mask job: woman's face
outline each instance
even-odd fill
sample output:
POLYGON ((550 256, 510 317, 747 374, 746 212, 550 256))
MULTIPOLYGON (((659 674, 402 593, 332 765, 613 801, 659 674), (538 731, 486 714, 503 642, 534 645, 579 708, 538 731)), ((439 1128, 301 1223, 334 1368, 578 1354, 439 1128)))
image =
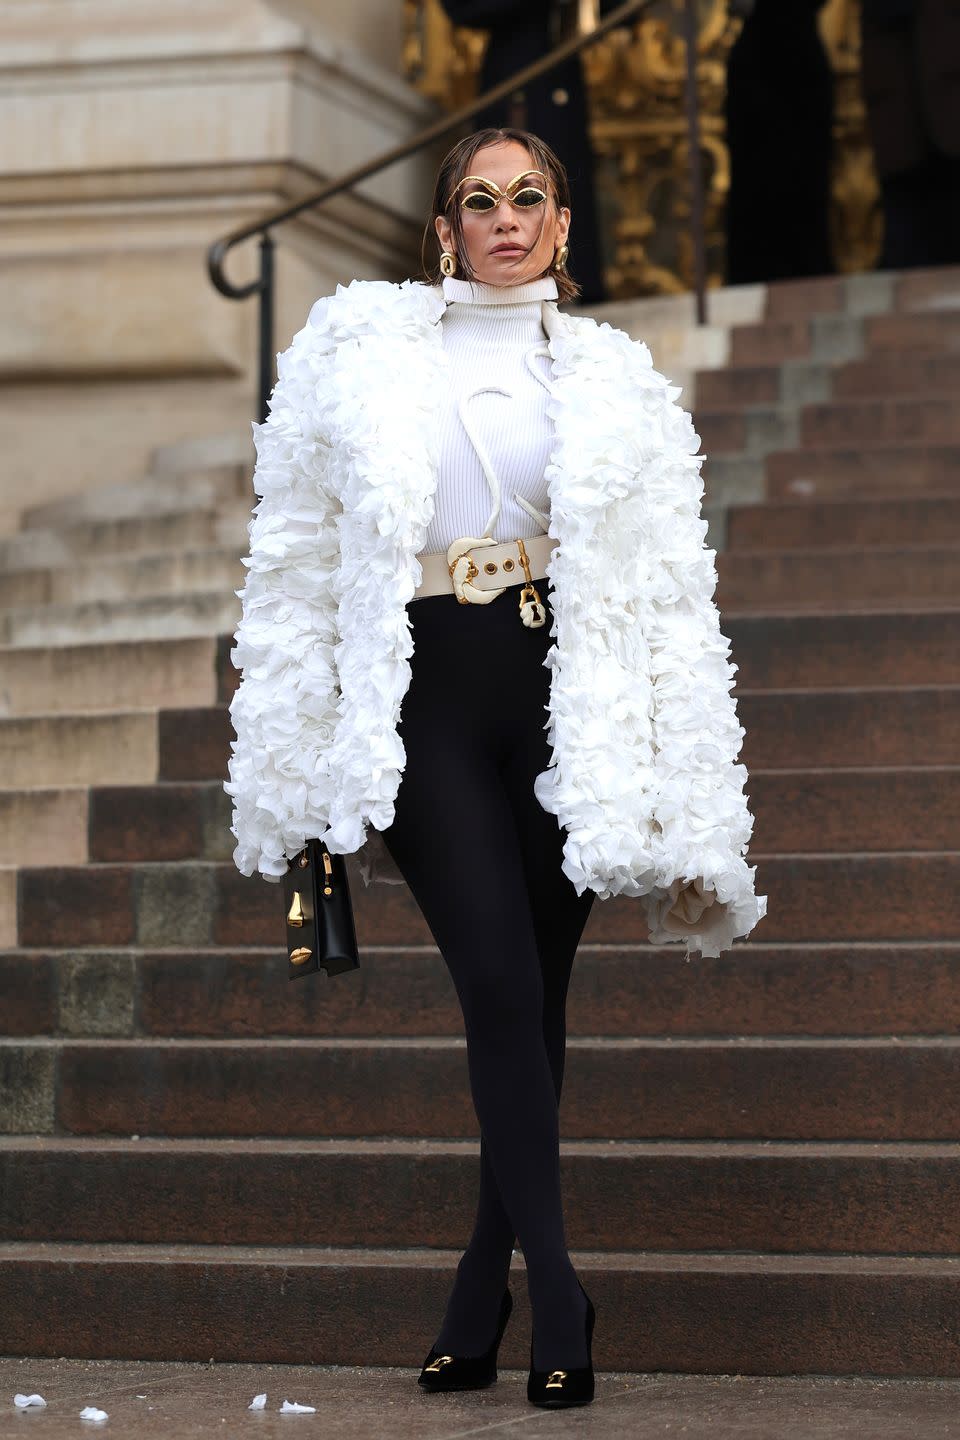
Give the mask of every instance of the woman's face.
MULTIPOLYGON (((528 207, 517 207, 507 198, 497 198, 494 208, 481 212, 461 210, 463 236, 469 262, 479 282, 501 285, 521 284, 542 275, 552 263, 556 249, 567 240, 571 212, 568 207, 557 208, 552 183, 538 173, 523 177, 548 192, 548 201, 528 207), (545 210, 542 233, 538 242, 537 234, 545 210)), ((522 171, 536 169, 536 163, 524 145, 512 140, 484 147, 475 152, 467 173, 493 181, 503 191, 522 171)), ((443 250, 454 251, 449 213, 470 191, 485 188, 468 179, 458 188, 446 215, 436 217, 435 225, 443 250)))

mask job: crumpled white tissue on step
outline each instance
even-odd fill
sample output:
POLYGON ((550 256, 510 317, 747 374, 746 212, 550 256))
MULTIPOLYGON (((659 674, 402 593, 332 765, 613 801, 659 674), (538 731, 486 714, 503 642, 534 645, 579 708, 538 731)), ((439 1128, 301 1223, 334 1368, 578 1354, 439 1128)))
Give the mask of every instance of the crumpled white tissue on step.
POLYGON ((19 1408, 25 1408, 33 1406, 40 1407, 45 1407, 47 1403, 43 1397, 37 1393, 28 1395, 17 1393, 14 1398, 15 1405, 19 1408))
POLYGON ((281 1413, 315 1413, 316 1407, 306 1405, 302 1405, 296 1402, 292 1402, 285 1400, 280 1408, 281 1413))
POLYGON ((247 1408, 250 1410, 261 1410, 265 1408, 268 1395, 264 1392, 255 1396, 247 1408))
POLYGON ((101 1422, 108 1418, 109 1413, 94 1406, 86 1406, 79 1414, 80 1418, 87 1420, 101 1422))

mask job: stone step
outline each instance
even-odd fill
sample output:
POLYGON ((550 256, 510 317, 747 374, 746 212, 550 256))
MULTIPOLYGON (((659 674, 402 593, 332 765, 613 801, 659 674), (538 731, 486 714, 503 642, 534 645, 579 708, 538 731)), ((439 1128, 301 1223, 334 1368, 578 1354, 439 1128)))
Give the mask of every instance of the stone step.
POLYGON ((151 452, 150 469, 159 476, 173 475, 227 466, 253 467, 255 452, 251 430, 246 426, 241 429, 233 428, 217 434, 210 434, 171 441, 158 446, 151 452))
MULTIPOLYGON (((174 859, 197 857, 230 859, 229 817, 224 789, 232 728, 226 706, 157 712, 155 737, 147 737, 138 761, 149 769, 155 755, 156 783, 115 785, 112 767, 105 783, 48 785, 0 792, 0 864, 79 863, 87 858, 110 860, 121 858, 132 845, 131 858, 174 859), (149 817, 150 830, 143 831, 143 818, 149 817)), ((836 767, 849 767, 869 778, 871 766, 910 767, 916 763, 916 736, 922 733, 924 767, 960 764, 960 687, 847 691, 780 692, 769 696, 753 692, 739 696, 738 716, 746 731, 741 758, 753 777, 787 766, 792 775, 827 768, 826 784, 836 767)), ((110 735, 114 716, 81 717, 105 722, 84 733, 87 741, 110 735)), ((30 763, 42 770, 44 752, 41 748, 30 763)), ((110 757, 106 742, 100 758, 110 757)))
MULTIPOLYGON (((739 690, 761 689, 945 685, 955 682, 959 616, 953 609, 911 611, 892 609, 886 613, 805 615, 733 615, 723 620, 723 633, 730 638, 739 690)), ((0 714, 12 717, 171 706, 196 707, 229 700, 240 678, 229 661, 233 635, 69 646, 54 650, 46 647, 0 649, 0 714)))
POLYGON ((718 584, 715 599, 724 616, 740 611, 783 610, 794 612, 804 609, 833 613, 843 610, 889 609, 894 601, 913 607, 924 605, 940 606, 960 603, 960 544, 918 544, 892 543, 885 545, 824 546, 727 551, 717 556, 718 584))
POLYGON ((762 406, 797 407, 801 404, 829 400, 834 392, 834 378, 846 367, 793 359, 780 365, 733 365, 721 368, 696 371, 695 391, 697 411, 744 410, 762 406))
POLYGON ((248 526, 255 498, 251 490, 250 500, 240 499, 218 503, 214 508, 190 508, 153 515, 138 515, 110 520, 84 520, 57 528, 26 530, 0 539, 0 572, 69 566, 79 561, 117 555, 152 554, 162 551, 194 550, 205 547, 243 547, 249 537, 248 526))
POLYGON ((888 350, 956 352, 960 345, 960 311, 945 310, 860 316, 844 312, 794 316, 733 326, 730 331, 729 365, 779 365, 789 360, 804 359, 828 363, 841 363, 888 350))
MULTIPOLYGON (((284 952, 275 939, 267 946, 122 948, 10 949, 0 952, 5 1034, 10 1036, 149 1037, 242 1039, 462 1035, 463 1023, 458 999, 443 958, 433 943, 362 945, 362 978, 314 976, 308 981, 289 983, 284 952)), ((853 1016, 857 1035, 926 1035, 935 1021, 938 1033, 960 1035, 960 941, 738 943, 721 957, 680 963, 671 946, 600 943, 587 939, 580 945, 570 984, 567 1025, 569 1035, 621 1037, 848 1036, 853 1016)))
POLYGON ((146 710, 96 714, 44 715, 0 720, 0 769, 9 788, 37 787, 52 788, 112 782, 133 784, 155 781, 158 772, 156 713, 146 710))
POLYGON ((85 785, 63 787, 47 786, 0 791, 0 865, 81 864, 89 858, 88 835, 88 800, 90 792, 85 785))
MULTIPOLYGON (((780 499, 862 497, 871 499, 881 496, 902 498, 925 495, 930 492, 946 495, 955 494, 960 488, 960 445, 907 445, 876 448, 861 445, 850 448, 834 447, 773 451, 763 458, 766 494, 772 501, 780 499)), ((757 499, 763 496, 749 496, 744 498, 757 499)))
POLYGON ((15 866, 5 866, 0 863, 0 946, 5 947, 17 944, 18 921, 17 906, 18 872, 15 866))
MULTIPOLYGON (((891 546, 865 553, 859 548, 838 572, 830 549, 812 549, 802 561, 800 555, 720 555, 718 602, 723 609, 755 608, 759 605, 829 608, 888 598, 909 602, 950 600, 955 592, 956 552, 948 547, 891 546)), ((190 585, 192 578, 173 562, 165 576, 158 576, 156 593, 150 593, 151 578, 145 574, 135 584, 142 594, 121 598, 45 604, 42 587, 35 587, 35 599, 0 616, 0 636, 7 647, 28 649, 44 645, 91 645, 122 641, 206 636, 233 630, 240 619, 240 602, 229 583, 231 578, 243 585, 243 570, 233 557, 200 577, 207 588, 199 591, 177 590, 177 578, 190 585)), ((13 586, 50 576, 55 572, 26 572, 8 578, 13 586)), ((118 579, 101 569, 103 588, 114 589, 118 579)))
MULTIPOLYGON (((0 1039, 0 1071, 5 1077, 0 1104, 0 1132, 89 1136, 479 1137, 462 1037, 340 1037, 254 1040, 0 1039)), ((704 1039, 572 1036, 568 1041, 563 1094, 564 1135, 571 1139, 674 1139, 950 1141, 960 1140, 960 1107, 955 1102, 960 1074, 960 1037, 935 1034, 906 1037, 731 1037, 704 1039)))
POLYGON ((894 497, 867 501, 840 498, 811 501, 784 501, 730 506, 727 513, 726 550, 722 563, 727 563, 736 552, 755 550, 802 550, 813 547, 888 546, 896 543, 953 545, 960 542, 960 493, 953 495, 894 497))
POLYGON ((738 716, 747 733, 743 743, 742 757, 750 772, 783 767, 853 767, 914 765, 917 760, 917 735, 923 735, 923 761, 931 766, 960 763, 960 686, 900 687, 893 685, 888 688, 788 690, 766 694, 757 691, 741 692, 737 701, 738 716))
POLYGON ((55 529, 89 521, 112 521, 193 509, 214 510, 224 501, 247 498, 253 505, 252 472, 245 463, 229 463, 205 469, 199 468, 178 472, 153 471, 141 479, 99 488, 25 509, 22 513, 22 525, 25 530, 55 529))
MULTIPOLYGON (((230 833, 230 801, 223 789, 232 728, 225 707, 197 710, 43 717, 0 722, 0 754, 10 754, 9 777, 23 776, 22 788, 0 791, 0 864, 30 866, 119 860, 231 859, 234 841, 230 833), (132 779, 116 785, 119 753, 132 779), (42 784, 58 772, 65 777, 59 784, 42 784)), ((942 767, 960 761, 960 688, 740 696, 737 713, 747 733, 740 758, 752 775, 751 808, 757 820, 752 844, 774 854, 779 849, 843 849, 835 836, 846 834, 850 847, 862 849, 867 834, 874 849, 945 848, 951 843, 953 775, 942 767), (832 826, 834 796, 841 787, 847 796, 846 828, 832 826), (917 733, 924 735, 923 766, 915 768, 917 733), (776 816, 790 819, 786 831, 769 828, 776 816)))
POLYGON ((827 852, 946 851, 960 846, 960 765, 942 768, 921 766, 886 769, 752 771, 749 794, 756 821, 751 844, 755 853, 770 856, 799 851, 809 854, 827 852))
POLYGON ((693 418, 706 455, 762 456, 786 450, 851 446, 946 445, 960 442, 960 424, 952 395, 833 401, 798 406, 753 404, 746 408, 698 408, 693 418))
MULTIPOLYGON (((415 1374, 431 1344, 453 1283, 459 1251, 434 1248, 389 1250, 323 1247, 161 1246, 10 1242, 0 1245, 0 1350, 12 1354, 311 1364, 402 1365, 415 1374)), ((593 1357, 597 1371, 763 1374, 960 1375, 960 1339, 944 1318, 955 1305, 957 1260, 953 1256, 785 1255, 700 1252, 572 1252, 572 1260, 598 1311, 593 1357)), ((500 1365, 526 1372, 532 1322, 522 1259, 515 1254, 510 1278, 515 1307, 498 1355, 500 1365)))
POLYGON ((0 577, 0 607, 7 610, 43 606, 77 606, 95 601, 129 602, 161 596, 174 596, 184 593, 230 593, 244 584, 246 572, 242 565, 243 549, 209 548, 171 553, 143 554, 134 559, 115 557, 73 564, 69 567, 13 571, 0 577))
MULTIPOLYGON (((802 767, 772 770, 749 766, 751 807, 756 819, 751 845, 763 853, 839 851, 944 850, 960 840, 960 764, 949 767, 924 764, 889 768, 870 767, 813 769, 802 767)), ((97 785, 89 794, 89 859, 105 862, 147 862, 197 859, 230 860, 235 842, 229 831, 231 801, 218 781, 180 784, 97 785)), ((5 797, 10 792, 0 792, 0 838, 5 797)), ((782 759, 794 758, 785 749, 782 759)), ((77 794, 69 791, 39 794, 77 794)), ((22 856, 20 863, 35 863, 22 856)))
MULTIPOLYGON (((16 889, 8 888, 0 928, 0 944, 62 949, 89 946, 183 946, 283 944, 280 886, 257 875, 243 877, 230 862, 185 861, 19 868, 16 889)), ((753 931, 757 943, 880 940, 935 940, 960 938, 960 914, 943 900, 960 887, 960 850, 765 855, 753 849, 750 858, 757 867, 756 890, 769 896, 768 912, 753 931)), ((360 944, 429 943, 430 933, 405 885, 363 885, 352 858, 348 870, 360 944)), ((584 938, 593 942, 638 943, 648 937, 641 904, 620 895, 594 904, 584 938)))
MULTIPOLYGON (((4 1195, 5 1241, 297 1246, 312 1215, 322 1217, 322 1231, 313 1237, 328 1246, 456 1248, 473 1227, 478 1146, 467 1140, 81 1140, 57 1137, 0 1139, 0 1189, 4 1195)), ((561 1148, 561 1172, 570 1246, 579 1250, 711 1251, 960 1254, 960 1145, 677 1141, 570 1141, 561 1148)))
POLYGON ((908 445, 950 445, 960 443, 960 423, 954 394, 916 397, 892 397, 808 405, 802 408, 800 420, 800 444, 806 448, 837 447, 861 444, 873 447, 908 445))
POLYGON ((229 690, 234 689, 237 676, 228 659, 233 637, 222 636, 70 645, 53 649, 49 646, 0 648, 0 714, 7 717, 115 711, 119 709, 205 706, 227 698, 228 685, 225 672, 229 670, 229 690))
MULTIPOLYGON (((907 765, 916 764, 916 734, 924 735, 924 762, 933 765, 960 763, 960 685, 939 687, 883 688, 739 693, 738 715, 746 731, 743 753, 748 768, 761 767, 907 765)), ((209 780, 225 777, 232 727, 226 706, 158 712, 158 779, 165 781, 209 780)))
POLYGON ((766 288, 766 316, 771 319, 803 318, 815 313, 845 312, 856 315, 956 307, 960 304, 960 266, 937 266, 905 271, 877 271, 841 276, 812 277, 770 282, 766 288))
POLYGON ((938 350, 955 353, 960 349, 960 309, 932 310, 924 313, 876 315, 863 320, 863 327, 866 352, 897 351, 904 352, 938 350))
POLYGON ((896 351, 878 353, 867 358, 838 367, 833 373, 833 394, 835 398, 874 397, 879 395, 928 394, 932 393, 947 394, 960 391, 960 353, 926 352, 911 352, 908 365, 896 351))
MULTIPOLYGON (((843 276, 823 276, 819 277, 805 277, 771 282, 767 284, 765 318, 769 321, 803 320, 812 314, 839 312, 847 309, 849 302, 843 276)), ((894 298, 892 288, 887 286, 882 296, 885 310, 892 305, 894 298)))
POLYGON ((880 352, 866 358, 833 364, 793 358, 776 365, 738 365, 696 372, 696 402, 698 411, 745 410, 769 405, 793 410, 807 404, 855 399, 936 394, 950 396, 960 384, 960 354, 933 350, 912 352, 908 366, 896 351, 880 352))
POLYGON ((737 454, 747 458, 764 456, 772 451, 795 448, 800 442, 799 417, 796 410, 779 404, 765 405, 755 404, 747 408, 697 408, 693 418, 696 429, 701 438, 701 448, 708 457, 737 454))
MULTIPOLYGON (((9 610, 0 617, 0 639, 5 646, 28 648, 40 646, 91 645, 121 641, 158 640, 210 636, 236 628, 241 612, 240 600, 227 586, 215 589, 123 599, 31 606, 9 610)), ((238 586, 243 585, 244 571, 238 566, 235 578, 238 586)))
POLYGON ((956 681, 956 657, 960 648, 960 610, 944 608, 938 611, 891 608, 885 612, 779 615, 741 613, 723 618, 722 631, 730 639, 733 662, 738 665, 735 691, 877 686, 950 685, 956 681))
MULTIPOLYGON (((885 609, 873 607, 863 613, 845 611, 817 614, 751 614, 744 611, 721 618, 722 633, 730 639, 732 660, 737 666, 736 691, 876 686, 888 684, 902 686, 955 683, 957 676, 956 656, 960 650, 960 609, 947 605, 936 608, 891 604, 885 609)), ((229 665, 224 670, 223 686, 232 692, 239 678, 229 665)))

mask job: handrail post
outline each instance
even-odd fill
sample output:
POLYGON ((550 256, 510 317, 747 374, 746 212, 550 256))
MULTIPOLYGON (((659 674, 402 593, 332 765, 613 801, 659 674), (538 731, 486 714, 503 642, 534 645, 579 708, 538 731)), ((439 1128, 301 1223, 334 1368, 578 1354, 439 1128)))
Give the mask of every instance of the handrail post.
POLYGON ((258 289, 259 305, 259 345, 258 394, 260 423, 265 423, 268 416, 269 398, 275 382, 274 321, 274 285, 275 271, 274 258, 275 244, 270 230, 266 229, 261 233, 260 248, 260 272, 258 289))
POLYGON ((697 322, 700 326, 706 323, 706 268, 704 226, 704 204, 700 148, 699 108, 697 84, 697 18, 694 0, 684 0, 683 14, 686 63, 686 78, 685 89, 688 129, 691 193, 691 211, 690 218, 694 265, 694 287, 696 295, 697 322))

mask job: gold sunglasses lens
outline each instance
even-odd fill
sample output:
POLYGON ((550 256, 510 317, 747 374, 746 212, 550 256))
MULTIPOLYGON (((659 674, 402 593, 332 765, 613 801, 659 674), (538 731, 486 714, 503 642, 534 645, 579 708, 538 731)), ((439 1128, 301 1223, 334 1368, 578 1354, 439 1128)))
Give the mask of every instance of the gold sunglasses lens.
POLYGON ((489 192, 477 190, 466 195, 462 202, 463 208, 477 212, 490 211, 496 207, 497 202, 489 192))
POLYGON ((523 208, 532 207, 541 203, 546 199, 545 193, 541 190, 535 187, 525 187, 518 191, 513 198, 515 204, 523 208))

